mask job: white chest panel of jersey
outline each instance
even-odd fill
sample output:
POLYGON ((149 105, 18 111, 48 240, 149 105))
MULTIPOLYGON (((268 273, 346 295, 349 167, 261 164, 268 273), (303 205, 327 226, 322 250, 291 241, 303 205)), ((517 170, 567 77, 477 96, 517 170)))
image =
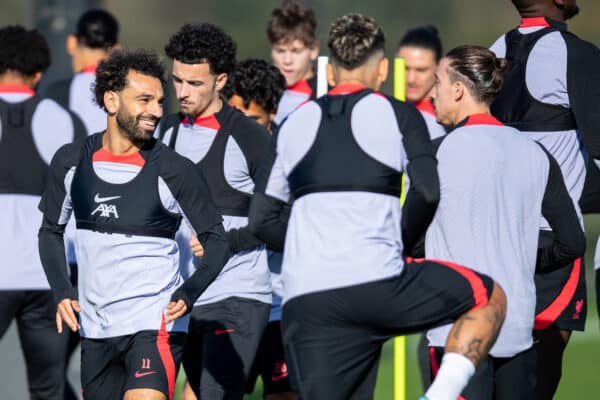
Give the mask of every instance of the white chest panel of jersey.
MULTIPOLYGON (((218 276, 197 300, 194 305, 200 305, 212 303, 234 296, 252 299, 266 303, 271 303, 271 290, 267 257, 267 252, 265 246, 261 246, 256 249, 237 253, 232 256, 218 276)), ((219 130, 212 127, 193 124, 180 124, 175 148, 176 152, 196 163, 200 162, 208 152, 219 130)), ((243 192, 251 194, 254 189, 254 183, 251 178, 245 157, 239 145, 233 136, 229 136, 226 147, 223 162, 223 170, 226 182, 233 188, 243 192)), ((191 233, 187 226, 182 226, 177 234, 176 239, 181 249, 181 267, 185 277, 190 275, 196 270, 195 259, 189 250, 189 241, 191 233)), ((248 224, 248 217, 223 215, 223 225, 226 231, 243 227, 248 224)), ((163 142, 168 144, 171 138, 172 128, 165 133, 163 142)))
MULTIPOLYGON (((510 127, 486 125, 472 125, 457 128, 444 139, 437 153, 441 190, 441 200, 434 218, 426 234, 426 257, 430 259, 450 260, 491 276, 504 290, 507 296, 507 316, 497 341, 489 353, 498 357, 510 357, 531 347, 535 307, 535 287, 533 278, 535 270, 541 206, 548 177, 549 167, 548 159, 538 145, 520 132, 510 127)), ((442 327, 429 331, 428 338, 432 346, 444 346, 451 326, 442 327)))

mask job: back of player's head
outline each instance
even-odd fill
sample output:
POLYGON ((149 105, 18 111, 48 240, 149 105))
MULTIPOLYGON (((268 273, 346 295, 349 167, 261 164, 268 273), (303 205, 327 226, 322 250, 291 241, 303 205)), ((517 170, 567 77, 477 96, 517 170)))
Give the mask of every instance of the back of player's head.
POLYGON ((263 60, 257 59, 247 59, 238 63, 232 75, 229 76, 227 83, 222 93, 228 98, 234 95, 241 97, 246 108, 253 102, 262 107, 267 114, 271 114, 275 113, 277 106, 286 87, 286 82, 284 77, 281 73, 278 68, 263 60))
POLYGON ((0 74, 4 74, 8 71, 14 71, 26 76, 32 76, 39 72, 44 72, 50 65, 50 51, 47 43, 43 36, 36 30, 28 30, 19 25, 0 27, 0 74))
POLYGON ((224 73, 229 73, 234 69, 236 61, 236 45, 232 38, 220 28, 214 25, 207 23, 200 24, 186 24, 179 31, 172 35, 165 47, 165 53, 171 58, 185 64, 199 64, 206 63, 209 65, 211 73, 218 75, 224 73))
POLYGON ((286 0, 281 7, 274 10, 268 23, 267 32, 267 37, 271 44, 291 42, 295 40, 300 40, 305 46, 313 48, 317 43, 316 30, 317 25, 315 12, 311 9, 305 7, 296 0, 286 0))
POLYGON ((495 54, 485 47, 467 45, 458 47, 450 51, 446 56, 448 60, 448 68, 447 72, 451 82, 461 81, 466 86, 474 99, 479 102, 490 104, 501 90, 503 81, 503 72, 506 67, 506 60, 496 58, 495 54))
POLYGON ((101 108, 106 109, 104 102, 104 93, 108 91, 121 92, 128 84, 127 77, 130 71, 134 71, 144 75, 159 79, 164 88, 166 82, 165 73, 165 69, 158 56, 155 51, 144 49, 136 49, 134 50, 113 50, 110 54, 108 58, 100 62, 96 71, 96 77, 94 88, 95 101, 101 108))
POLYGON ((437 61, 441 59, 443 53, 442 48, 442 44, 436 27, 430 25, 428 26, 422 26, 408 30, 402 38, 399 44, 399 48, 406 47, 415 47, 429 50, 433 52, 437 61))
POLYGON ((98 9, 88 11, 81 15, 77 23, 75 35, 79 44, 85 47, 96 49, 109 49, 118 43, 119 24, 115 17, 107 11, 98 9))
POLYGON ((372 56, 376 53, 384 51, 385 43, 385 37, 383 31, 372 18, 359 14, 347 14, 333 22, 330 29, 328 40, 328 45, 333 63, 342 67, 347 70, 351 70, 361 66, 372 56))

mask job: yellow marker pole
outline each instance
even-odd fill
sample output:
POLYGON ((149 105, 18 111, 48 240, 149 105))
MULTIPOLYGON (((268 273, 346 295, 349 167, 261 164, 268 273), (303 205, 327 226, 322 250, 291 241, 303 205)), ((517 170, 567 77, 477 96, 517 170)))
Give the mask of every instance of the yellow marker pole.
MULTIPOLYGON (((394 337, 394 400, 406 400, 406 336, 394 337)), ((401 58, 394 58, 393 70, 394 96, 397 100, 406 101, 406 77, 405 60, 401 58)), ((401 187, 400 202, 403 206, 405 198, 405 175, 403 174, 401 187)))

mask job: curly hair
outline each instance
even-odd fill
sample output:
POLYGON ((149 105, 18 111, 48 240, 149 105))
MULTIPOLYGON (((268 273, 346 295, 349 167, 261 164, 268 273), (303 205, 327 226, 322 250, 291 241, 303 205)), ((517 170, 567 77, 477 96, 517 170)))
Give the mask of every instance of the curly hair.
POLYGON ((0 74, 3 74, 10 70, 18 72, 25 76, 32 76, 39 72, 44 72, 50 65, 51 60, 49 47, 43 36, 36 30, 27 30, 23 27, 19 25, 0 27, 0 74))
POLYGON ((119 24, 115 17, 107 11, 99 9, 90 10, 81 15, 77 23, 75 36, 80 44, 86 47, 94 49, 108 49, 112 47, 118 42, 119 24))
POLYGON ((249 107, 252 101, 263 108, 267 114, 274 113, 286 87, 286 82, 284 77, 281 73, 278 68, 263 60, 250 58, 240 62, 236 67, 232 75, 228 77, 227 84, 221 93, 227 98, 236 95, 241 97, 246 108, 249 107))
POLYGON ((113 91, 118 92, 124 89, 127 84, 127 76, 130 71, 135 71, 144 75, 157 78, 164 87, 166 83, 165 73, 165 69, 158 56, 154 50, 140 49, 134 50, 115 50, 111 52, 108 58, 100 62, 96 71, 96 78, 93 90, 94 90, 95 102, 102 108, 106 110, 104 103, 104 93, 107 91, 113 91))
POLYGON ((385 37, 383 31, 372 18, 359 14, 346 14, 333 22, 330 29, 328 41, 328 45, 333 62, 349 70, 355 69, 365 63, 375 52, 384 50, 385 46, 385 37))
POLYGON ((205 23, 201 24, 186 24, 170 38, 165 48, 165 52, 167 56, 173 59, 186 64, 193 64, 208 63, 211 72, 216 75, 223 73, 229 73, 234 69, 236 62, 236 45, 232 38, 220 28, 212 24, 205 23))
POLYGON ((456 48, 447 53, 446 57, 449 61, 447 71, 451 82, 459 81, 464 83, 473 97, 478 101, 488 104, 492 102, 501 90, 503 82, 503 73, 507 64, 506 60, 496 58, 495 54, 488 49, 480 46, 476 46, 465 45, 456 48))
POLYGON ((267 37, 271 44, 296 40, 300 40, 305 46, 313 48, 317 43, 316 32, 317 23, 314 10, 305 7, 295 0, 286 0, 283 4, 281 8, 274 9, 269 20, 267 30, 267 37))
POLYGON ((399 48, 406 47, 415 47, 432 51, 435 55, 436 60, 439 62, 443 54, 442 45, 437 28, 431 24, 427 26, 422 26, 408 30, 399 43, 399 48))

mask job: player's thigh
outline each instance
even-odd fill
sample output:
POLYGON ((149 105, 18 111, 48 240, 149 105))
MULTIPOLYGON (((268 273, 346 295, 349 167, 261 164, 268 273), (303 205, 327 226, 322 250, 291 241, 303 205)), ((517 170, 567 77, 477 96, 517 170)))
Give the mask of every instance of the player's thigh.
POLYGON ((53 297, 50 291, 28 291, 17 319, 17 325, 26 365, 30 395, 31 399, 62 399, 64 388, 65 369, 68 334, 59 335, 56 329, 55 320, 55 309, 53 297))
POLYGON ((370 288, 364 285, 362 296, 357 296, 356 306, 359 310, 362 302, 368 302, 373 309, 386 311, 373 313, 371 318, 366 314, 364 318, 370 319, 373 325, 378 327, 382 333, 401 334, 417 332, 452 322, 469 310, 486 305, 491 295, 494 284, 493 280, 487 276, 476 272, 468 268, 448 262, 435 260, 420 260, 406 263, 403 271, 400 276, 372 283, 370 288))
POLYGON ((260 373, 263 383, 263 391, 265 399, 276 398, 275 394, 284 394, 292 391, 291 386, 288 368, 285 358, 284 353, 281 321, 273 321, 268 324, 262 339, 259 351, 260 361, 260 373))
POLYGON ((152 389, 128 389, 125 393, 122 400, 166 400, 168 399, 164 393, 158 390, 152 389))
POLYGON ((374 375, 380 355, 383 339, 374 336, 369 328, 353 322, 344 305, 343 298, 339 292, 332 291, 302 296, 286 302, 283 313, 283 338, 286 362, 294 391, 303 399, 351 399, 359 392, 364 399, 372 397, 375 382, 374 375))
POLYGON ((253 300, 237 298, 230 298, 220 302, 221 306, 218 312, 213 313, 213 318, 205 327, 203 339, 202 360, 202 365, 199 390, 201 398, 241 398, 263 333, 268 320, 270 305, 253 300))
POLYGON ((495 400, 525 400, 534 399, 536 394, 536 355, 533 347, 510 358, 494 358, 495 400))
POLYGON ((126 377, 125 391, 130 393, 131 398, 145 398, 154 399, 158 392, 162 393, 165 398, 172 398, 174 391, 177 374, 184 348, 186 334, 181 332, 170 332, 163 329, 156 331, 151 330, 138 332, 134 335, 129 347, 124 353, 123 357, 125 361, 126 377))
POLYGON ((124 393, 126 377, 125 365, 119 358, 119 356, 115 349, 114 343, 107 339, 94 339, 82 338, 81 343, 81 377, 82 391, 83 395, 86 400, 108 400, 121 399, 124 393))
POLYGON ((19 311, 25 295, 25 291, 12 291, 0 290, 0 338, 2 338, 12 321, 19 311))

